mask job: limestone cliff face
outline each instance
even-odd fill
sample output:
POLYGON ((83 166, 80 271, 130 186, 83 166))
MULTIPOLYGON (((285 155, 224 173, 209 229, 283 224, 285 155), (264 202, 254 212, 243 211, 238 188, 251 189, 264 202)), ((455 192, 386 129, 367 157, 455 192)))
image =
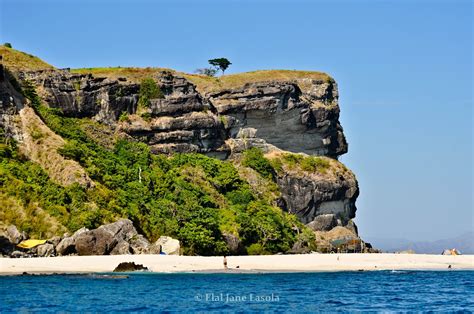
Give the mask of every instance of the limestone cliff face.
MULTIPOLYGON (((153 77, 164 94, 163 98, 152 99, 148 108, 138 108, 140 84, 129 82, 126 78, 116 79, 95 77, 90 74, 75 74, 60 69, 31 72, 21 72, 18 78, 35 83, 39 94, 48 106, 61 109, 64 115, 79 118, 87 117, 108 125, 127 138, 144 142, 156 153, 189 152, 205 153, 220 158, 228 158, 250 147, 261 147, 267 154, 287 152, 328 157, 332 165, 326 174, 316 173, 303 173, 283 166, 274 178, 281 191, 281 208, 297 215, 300 220, 316 230, 329 230, 336 226, 345 226, 357 232, 351 220, 355 216, 356 208, 355 204, 359 191, 355 176, 337 161, 337 157, 347 152, 348 147, 340 124, 337 85, 333 80, 322 80, 306 78, 252 82, 236 87, 209 92, 199 92, 194 84, 174 72, 164 71, 153 77)), ((13 105, 2 84, 2 105, 0 109, 1 124, 6 125, 21 103, 13 105)))
POLYGON ((88 176, 83 168, 75 161, 66 159, 58 153, 58 149, 64 145, 65 141, 59 136, 50 130, 36 114, 33 109, 26 105, 26 99, 19 93, 16 80, 10 73, 0 70, 0 126, 4 129, 6 137, 12 138, 20 144, 20 151, 31 160, 39 164, 48 174, 53 181, 64 186, 68 186, 77 183, 85 187, 90 187, 94 185, 92 181, 88 176))
POLYGON ((11 83, 12 77, 8 72, 4 72, 3 68, 0 64, 0 126, 4 128, 6 135, 18 141, 22 141, 23 136, 22 136, 20 120, 18 114, 20 110, 24 107, 24 98, 15 88, 11 83))
POLYGON ((251 83, 235 89, 228 89, 203 95, 199 93, 194 85, 181 76, 165 71, 154 77, 165 95, 164 99, 152 99, 150 108, 137 109, 139 84, 104 78, 96 78, 89 74, 73 74, 67 71, 50 70, 43 71, 21 73, 20 78, 31 81, 40 88, 42 97, 50 107, 61 109, 65 115, 76 117, 88 117, 117 127, 134 138, 149 143, 156 152, 177 152, 226 153, 233 147, 237 149, 258 146, 266 150, 277 149, 298 153, 336 157, 347 152, 347 144, 339 120, 338 92, 336 82, 307 79, 284 81, 272 81, 251 83), (137 115, 120 124, 119 117, 124 112, 137 115), (224 142, 229 139, 234 140, 233 145, 225 145, 224 142))
POLYGON ((330 229, 337 225, 346 227, 355 216, 356 208, 355 203, 359 193, 359 189, 357 181, 353 173, 342 164, 336 160, 325 158, 328 164, 328 168, 323 170, 309 171, 304 171, 299 166, 291 167, 283 164, 281 170, 277 172, 276 181, 280 188, 282 195, 282 203, 281 207, 288 212, 296 214, 301 221, 316 230, 330 229), (317 218, 324 215, 324 220, 317 218))
POLYGON ((64 115, 72 117, 82 118, 87 117, 112 126, 132 138, 149 144, 155 153, 190 152, 207 153, 218 152, 226 139, 225 131, 214 107, 196 91, 195 86, 185 79, 167 72, 163 72, 155 78, 164 95, 163 99, 152 99, 149 108, 138 108, 139 84, 127 82, 125 78, 121 80, 115 80, 104 78, 96 78, 89 74, 76 74, 61 70, 40 71, 20 73, 20 79, 32 82, 39 87, 40 95, 50 107, 61 109, 64 115), (118 121, 122 114, 130 115, 125 121, 118 121))
POLYGON ((229 137, 240 141, 244 140, 255 146, 264 146, 261 140, 282 150, 298 153, 336 157, 347 152, 347 144, 338 120, 339 116, 338 97, 336 82, 331 81, 302 80, 298 81, 275 81, 251 83, 240 88, 220 91, 209 94, 209 98, 226 121, 229 137), (305 89, 300 88, 304 83, 305 89))
POLYGON ((169 72, 163 72, 156 78, 165 98, 151 99, 149 108, 134 108, 135 115, 131 116, 125 121, 119 124, 119 129, 136 139, 148 143, 154 152, 161 153, 184 152, 193 152, 213 154, 225 150, 223 146, 226 139, 225 130, 214 106, 197 92, 195 86, 182 77, 174 75, 169 72))
POLYGON ((122 112, 133 112, 136 108, 138 97, 139 84, 122 84, 116 80, 111 80, 104 78, 95 78, 90 75, 72 74, 68 71, 54 70, 45 70, 47 71, 25 72, 21 72, 19 76, 20 80, 27 80, 33 83, 39 88, 39 94, 50 107, 61 109, 66 116, 82 118, 83 117, 89 117, 101 122, 109 124, 114 124, 118 119, 122 112))

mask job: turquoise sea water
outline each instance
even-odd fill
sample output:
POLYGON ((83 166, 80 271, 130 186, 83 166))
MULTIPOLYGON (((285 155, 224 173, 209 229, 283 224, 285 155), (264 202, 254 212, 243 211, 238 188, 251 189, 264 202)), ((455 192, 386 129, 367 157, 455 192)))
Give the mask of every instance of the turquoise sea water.
POLYGON ((379 311, 391 310, 440 311, 474 311, 474 271, 374 271, 370 272, 298 273, 233 274, 163 274, 141 273, 129 274, 127 278, 114 278, 106 276, 82 275, 18 276, 0 277, 0 313, 37 311, 42 312, 82 312, 125 311, 144 312, 167 311, 273 311, 296 312, 333 311, 358 311, 362 310, 379 311))

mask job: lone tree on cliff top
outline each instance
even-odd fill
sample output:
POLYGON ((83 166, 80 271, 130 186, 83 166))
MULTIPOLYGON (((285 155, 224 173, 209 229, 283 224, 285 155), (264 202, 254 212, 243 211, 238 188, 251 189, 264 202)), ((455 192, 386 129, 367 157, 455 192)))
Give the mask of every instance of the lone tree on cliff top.
POLYGON ((209 64, 216 67, 220 68, 221 71, 222 69, 222 73, 223 75, 225 71, 232 63, 226 58, 214 58, 216 59, 212 59, 208 60, 209 64))

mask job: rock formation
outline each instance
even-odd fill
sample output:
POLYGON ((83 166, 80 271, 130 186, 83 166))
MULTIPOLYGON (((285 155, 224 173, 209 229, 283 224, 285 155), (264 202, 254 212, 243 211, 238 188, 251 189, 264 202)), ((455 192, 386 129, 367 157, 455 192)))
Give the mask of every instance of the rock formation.
POLYGON ((23 140, 20 123, 18 116, 19 111, 24 107, 25 99, 13 84, 16 83, 14 76, 0 66, 0 126, 3 128, 6 135, 18 141, 22 141, 23 140))
POLYGON ((66 234, 62 237, 57 236, 47 240, 46 243, 39 245, 29 249, 23 249, 16 246, 22 241, 28 239, 27 233, 20 233, 16 227, 12 225, 3 230, 0 229, 0 256, 4 255, 12 257, 42 257, 76 255, 109 255, 144 254, 158 254, 162 253, 173 255, 180 255, 180 245, 179 241, 170 237, 163 236, 155 243, 151 244, 144 236, 138 233, 130 220, 126 219, 121 219, 114 223, 103 225, 96 229, 90 230, 86 228, 82 228, 78 230, 71 236, 66 234))
MULTIPOLYGON (((77 236, 75 240, 75 249, 79 255, 105 255, 130 254, 130 241, 139 235, 138 234, 131 221, 127 219, 122 219, 112 224, 105 225, 93 230, 86 231, 77 236)), ((143 251, 150 245, 146 242, 143 251)))
MULTIPOLYGON (((357 181, 354 175, 337 161, 338 157, 347 152, 348 148, 339 119, 338 91, 336 81, 326 76, 319 79, 308 77, 245 82, 237 86, 201 90, 185 76, 172 71, 162 71, 153 76, 163 95, 151 100, 148 107, 138 106, 140 85, 132 80, 96 77, 90 74, 76 74, 66 70, 49 69, 41 71, 24 71, 16 73, 20 82, 30 82, 35 86, 42 101, 50 107, 60 109, 66 117, 89 118, 107 125, 120 136, 148 144, 154 153, 197 152, 224 159, 238 159, 239 154, 250 147, 260 147, 271 160, 272 154, 295 153, 306 155, 321 156, 328 159, 331 165, 327 172, 306 172, 283 166, 276 174, 275 181, 282 195, 278 203, 283 210, 296 214, 301 221, 316 232, 328 232, 337 227, 344 227, 357 237, 357 229, 352 220, 355 216, 356 208, 355 203, 359 193, 357 181)), ((138 234, 129 221, 122 220, 116 223, 64 238, 55 246, 55 253, 61 255, 77 253, 81 255, 100 254, 139 254, 159 251, 159 247, 169 254, 179 253, 179 246, 163 238, 153 245, 138 234)), ((25 121, 19 113, 27 102, 14 88, 11 74, 2 72, 0 83, 0 125, 14 138, 27 147, 33 147, 25 121)), ((56 182, 66 185, 76 182, 87 187, 94 184, 81 169, 77 168, 75 180, 59 177, 56 182)), ((233 252, 240 251, 239 239, 226 234, 226 241, 233 252)), ((48 246, 40 249, 43 254, 53 254, 48 246)), ((34 152, 26 152, 30 159, 35 160, 34 152)), ((30 108, 30 121, 35 120, 30 108)))
POLYGON ((29 81, 39 88, 40 94, 45 102, 51 107, 61 109, 66 116, 82 118, 83 117, 90 117, 101 122, 111 124, 117 121, 122 112, 134 113, 138 99, 138 94, 139 86, 136 84, 120 84, 119 81, 102 78, 95 78, 90 75, 73 74, 66 70, 45 70, 47 71, 21 72, 18 79, 25 81, 29 81))
POLYGON ((155 245, 160 246, 161 246, 161 251, 166 254, 169 255, 179 255, 180 253, 180 245, 179 241, 170 237, 165 236, 161 236, 156 242, 155 245))
POLYGON ((339 108, 337 102, 338 96, 336 83, 332 81, 309 80, 310 87, 302 91, 297 81, 275 81, 252 83, 247 84, 240 88, 227 90, 211 93, 208 96, 224 120, 230 137, 241 142, 247 142, 247 146, 259 146, 263 148, 269 144, 283 150, 298 153, 336 157, 347 152, 347 145, 338 120, 339 114, 339 108))
POLYGON ((50 107, 60 109, 66 116, 92 118, 100 122, 115 126, 132 137, 150 145, 155 152, 167 153, 178 152, 196 152, 214 154, 226 153, 231 147, 225 144, 226 140, 233 139, 232 148, 243 149, 256 146, 269 150, 273 148, 291 152, 336 157, 347 152, 347 145, 339 120, 338 92, 336 83, 331 80, 327 81, 307 79, 250 83, 235 89, 227 89, 202 95, 196 89, 195 85, 179 75, 166 71, 161 72, 155 78, 165 98, 152 99, 149 108, 138 108, 139 88, 138 84, 104 78, 96 78, 89 74, 74 74, 64 70, 20 72, 19 79, 29 81, 40 88, 42 98, 50 107), (120 123, 118 118, 124 113, 132 115, 120 123))
POLYGON ((133 262, 122 262, 112 271, 115 272, 124 272, 143 271, 148 271, 149 269, 141 264, 137 264, 133 262))
POLYGON ((322 171, 316 171, 312 172, 301 170, 300 168, 292 169, 284 165, 282 170, 277 173, 276 180, 282 194, 282 207, 289 212, 297 215, 301 221, 314 230, 328 231, 337 225, 347 225, 351 219, 355 217, 356 208, 355 203, 359 193, 358 183, 353 173, 336 160, 326 159, 329 164, 329 168, 322 171))

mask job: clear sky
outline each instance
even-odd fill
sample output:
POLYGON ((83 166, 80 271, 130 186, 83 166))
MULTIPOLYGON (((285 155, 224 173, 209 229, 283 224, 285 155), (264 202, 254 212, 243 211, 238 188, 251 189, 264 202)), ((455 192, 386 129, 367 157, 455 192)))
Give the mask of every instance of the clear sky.
POLYGON ((0 42, 12 42, 14 48, 34 54, 59 67, 134 66, 160 66, 190 72, 207 65, 207 60, 214 57, 228 57, 233 63, 228 73, 262 69, 295 69, 326 71, 338 81, 340 93, 341 119, 349 144, 349 153, 341 158, 357 175, 361 189, 356 220, 362 236, 369 240, 375 238, 404 238, 416 240, 435 239, 458 235, 473 229, 473 60, 473 9, 471 1, 227 1, 80 1, 0 0, 1 19, 0 42))

